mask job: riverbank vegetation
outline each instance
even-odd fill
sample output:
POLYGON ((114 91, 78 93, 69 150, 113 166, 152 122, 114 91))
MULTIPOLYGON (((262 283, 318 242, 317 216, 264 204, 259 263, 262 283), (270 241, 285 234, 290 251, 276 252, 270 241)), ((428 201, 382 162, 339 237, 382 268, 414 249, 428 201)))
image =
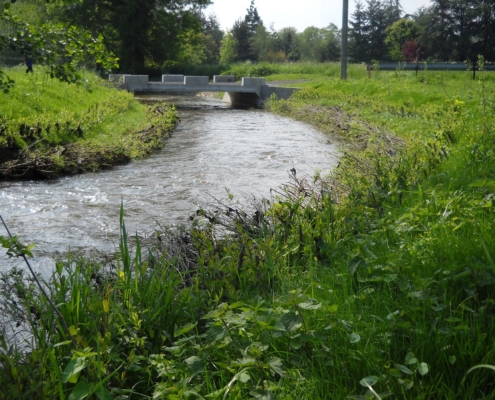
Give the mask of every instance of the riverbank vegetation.
MULTIPOLYGON (((370 79, 362 66, 355 68, 346 82, 328 75, 312 76, 289 101, 270 100, 265 106, 271 111, 306 121, 343 140, 341 163, 330 176, 300 177, 294 169, 289 183, 273 192, 273 198, 241 206, 234 193, 214 209, 199 210, 191 226, 157 231, 157 246, 145 250, 139 245, 131 251, 122 209, 119 254, 109 266, 85 259, 60 260, 45 286, 64 319, 58 317, 21 268, 1 276, 2 315, 9 317, 11 332, 0 335, 1 398, 135 399, 140 398, 194 399, 202 398, 359 399, 494 398, 495 330, 494 133, 495 82, 491 75, 481 72, 476 78, 461 72, 374 72, 370 79), (25 332, 33 333, 32 341, 18 348, 12 345, 25 332)), ((12 254, 30 253, 15 240, 2 238, 12 254)))
POLYGON ((176 123, 176 110, 168 106, 159 105, 149 109, 135 100, 132 94, 117 90, 107 85, 93 73, 84 72, 84 85, 79 86, 71 85, 50 79, 45 68, 36 68, 34 74, 26 74, 22 68, 10 68, 7 73, 17 83, 6 93, 2 94, 2 101, 0 105, 0 179, 44 179, 107 168, 144 156, 162 147, 164 137, 170 134, 176 123))

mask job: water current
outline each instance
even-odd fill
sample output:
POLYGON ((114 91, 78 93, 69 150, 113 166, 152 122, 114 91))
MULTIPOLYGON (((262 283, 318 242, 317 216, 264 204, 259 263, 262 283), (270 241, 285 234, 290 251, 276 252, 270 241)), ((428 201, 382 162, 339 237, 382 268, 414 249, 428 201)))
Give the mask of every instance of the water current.
MULTIPOLYGON (((45 182, 0 182, 0 212, 14 235, 20 236, 23 243, 36 243, 34 264, 36 269, 45 272, 53 268, 53 258, 63 257, 68 251, 85 252, 89 250, 112 252, 117 248, 120 203, 124 204, 127 230, 147 236, 161 225, 181 224, 200 207, 212 202, 213 197, 222 200, 228 197, 227 190, 237 198, 270 197, 270 191, 289 181, 289 170, 295 168, 298 176, 311 176, 318 170, 326 174, 336 165, 337 151, 335 140, 317 131, 309 125, 260 110, 243 110, 231 109, 219 100, 195 96, 166 96, 160 99, 174 103, 178 109, 181 121, 171 138, 167 139, 164 149, 148 158, 106 171, 92 173, 45 182)), ((0 272, 21 262, 8 260, 4 251, 0 249, 0 272)), ((142 101, 153 101, 157 98, 143 98, 142 101)), ((1 225, 0 235, 7 235, 1 225)))

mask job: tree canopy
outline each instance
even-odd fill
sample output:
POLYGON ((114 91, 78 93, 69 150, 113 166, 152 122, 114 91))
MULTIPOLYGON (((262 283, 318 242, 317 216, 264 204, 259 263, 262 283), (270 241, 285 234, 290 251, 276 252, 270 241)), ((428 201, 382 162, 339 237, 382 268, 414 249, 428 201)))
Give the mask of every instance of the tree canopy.
MULTIPOLYGON (((105 48, 102 35, 94 36, 89 32, 74 26, 50 23, 46 22, 37 26, 29 24, 16 17, 10 12, 11 4, 17 2, 14 0, 0 2, 2 9, 0 16, 0 51, 8 51, 28 59, 34 59, 37 63, 49 66, 51 77, 66 82, 82 84, 82 78, 78 71, 79 65, 90 61, 99 68, 108 70, 117 66, 117 58, 105 48)), ((0 69, 0 90, 7 92, 14 82, 0 69)))

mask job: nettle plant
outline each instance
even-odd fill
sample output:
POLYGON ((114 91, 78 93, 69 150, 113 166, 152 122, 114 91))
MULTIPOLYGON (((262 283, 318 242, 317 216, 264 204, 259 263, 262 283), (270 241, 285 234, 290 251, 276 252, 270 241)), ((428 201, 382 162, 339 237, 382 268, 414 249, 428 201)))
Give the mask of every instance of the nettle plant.
POLYGON ((229 304, 223 303, 203 317, 199 324, 188 324, 174 333, 178 339, 170 346, 164 347, 162 353, 151 356, 149 361, 152 369, 156 372, 159 382, 155 386, 154 398, 176 398, 185 397, 195 398, 200 395, 207 395, 212 398, 225 398, 230 395, 234 398, 245 398, 250 395, 256 398, 283 398, 290 393, 291 388, 303 379, 302 369, 295 367, 297 359, 302 363, 302 353, 308 352, 319 353, 321 357, 329 350, 324 345, 328 335, 322 332, 309 330, 306 323, 304 314, 326 306, 304 295, 299 291, 294 291, 271 307, 259 298, 251 304, 240 302, 229 304))

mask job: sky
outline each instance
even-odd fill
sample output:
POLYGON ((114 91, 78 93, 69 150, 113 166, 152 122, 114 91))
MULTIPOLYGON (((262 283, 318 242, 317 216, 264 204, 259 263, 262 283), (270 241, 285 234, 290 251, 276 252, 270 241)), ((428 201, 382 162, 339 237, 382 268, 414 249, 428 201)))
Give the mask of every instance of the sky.
MULTIPOLYGON (((286 27, 294 27, 301 32, 306 28, 310 26, 321 28, 326 27, 332 22, 340 28, 342 24, 342 0, 255 0, 255 5, 262 20, 265 26, 270 27, 272 22, 276 31, 286 27)), ((213 4, 206 9, 205 15, 214 14, 216 15, 222 29, 226 30, 231 29, 234 23, 238 19, 243 19, 250 4, 251 0, 212 0, 213 4)), ((430 6, 430 0, 401 0, 400 3, 405 13, 413 14, 420 6, 430 6)), ((349 19, 354 11, 355 0, 349 0, 349 19)))

